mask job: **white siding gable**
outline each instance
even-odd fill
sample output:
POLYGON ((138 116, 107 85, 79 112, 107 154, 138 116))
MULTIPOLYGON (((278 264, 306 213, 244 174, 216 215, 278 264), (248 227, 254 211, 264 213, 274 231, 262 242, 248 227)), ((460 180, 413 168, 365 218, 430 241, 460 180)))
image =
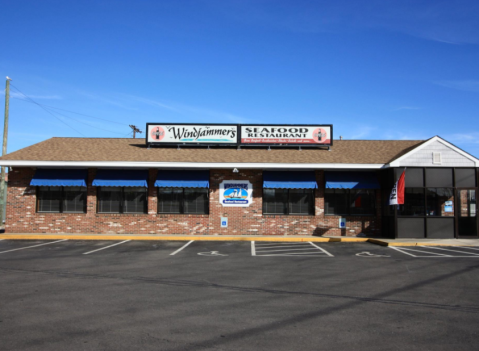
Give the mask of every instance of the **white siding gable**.
POLYGON ((427 167, 476 167, 477 160, 473 157, 462 152, 452 145, 438 138, 428 142, 398 159, 395 161, 391 162, 391 167, 394 163, 394 166, 427 167), (433 162, 433 153, 441 153, 440 157, 441 163, 439 164, 433 162))

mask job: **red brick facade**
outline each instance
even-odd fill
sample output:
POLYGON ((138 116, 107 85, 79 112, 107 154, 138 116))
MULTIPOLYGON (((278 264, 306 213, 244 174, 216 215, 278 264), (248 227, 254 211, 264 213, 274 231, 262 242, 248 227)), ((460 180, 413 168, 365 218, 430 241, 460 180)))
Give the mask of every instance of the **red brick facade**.
POLYGON ((376 192, 376 216, 363 217, 355 216, 347 217, 347 229, 339 229, 339 216, 324 215, 324 171, 316 171, 316 176, 319 187, 315 192, 315 216, 306 216, 262 215, 262 170, 242 170, 238 173, 234 173, 230 170, 210 170, 210 215, 166 215, 157 213, 157 190, 154 186, 157 170, 149 169, 148 214, 99 214, 96 210, 96 187, 91 186, 97 170, 90 168, 88 178, 87 214, 36 213, 36 188, 29 185, 35 171, 30 168, 14 168, 9 174, 9 180, 5 229, 5 233, 85 233, 152 234, 231 235, 301 235, 354 236, 362 232, 370 236, 379 236, 381 229, 381 202, 380 191, 376 192), (249 207, 223 207, 219 202, 219 185, 224 180, 249 180, 253 185, 253 204, 249 207), (228 228, 220 228, 220 217, 228 217, 228 228))

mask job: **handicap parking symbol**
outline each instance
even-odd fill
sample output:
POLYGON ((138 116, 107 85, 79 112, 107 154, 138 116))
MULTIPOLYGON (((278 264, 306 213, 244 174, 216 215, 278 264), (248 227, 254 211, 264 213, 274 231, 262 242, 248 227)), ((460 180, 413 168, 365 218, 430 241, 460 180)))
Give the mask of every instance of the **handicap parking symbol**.
POLYGON ((209 252, 204 252, 198 253, 198 255, 207 256, 229 256, 226 254, 221 254, 217 251, 211 251, 209 252))
POLYGON ((388 255, 382 255, 372 254, 369 252, 360 252, 362 253, 357 253, 356 256, 361 257, 391 257, 388 255))

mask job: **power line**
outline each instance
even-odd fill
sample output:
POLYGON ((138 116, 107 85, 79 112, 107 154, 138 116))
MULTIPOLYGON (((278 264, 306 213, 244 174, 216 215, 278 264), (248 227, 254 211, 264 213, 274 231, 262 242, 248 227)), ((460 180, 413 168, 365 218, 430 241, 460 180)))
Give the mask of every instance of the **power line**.
MULTIPOLYGON (((15 89, 29 100, 28 102, 34 103, 61 121, 66 124, 63 120, 60 119, 56 116, 49 109, 53 108, 56 109, 63 110, 63 109, 52 107, 47 105, 41 104, 35 101, 19 90, 19 89, 12 85, 15 89)), ((54 112, 55 113, 65 118, 69 118, 93 128, 94 128, 108 132, 121 135, 125 135, 122 133, 116 132, 95 126, 77 119, 58 112, 54 112)), ((72 111, 64 110, 65 111, 89 117, 103 120, 123 125, 122 123, 115 122, 100 118, 86 115, 78 113, 72 111)), ((86 136, 69 125, 67 124, 68 126, 76 131, 82 135, 86 136)))
MULTIPOLYGON (((40 104, 43 105, 45 107, 49 108, 63 111, 68 112, 79 115, 83 116, 97 119, 105 121, 112 123, 121 124, 119 125, 125 126, 126 124, 114 121, 89 115, 76 112, 60 108, 51 106, 50 105, 40 104)), ((18 99, 27 102, 31 102, 24 99, 18 99)))
POLYGON ((19 90, 19 89, 12 85, 13 89, 14 88, 20 93, 28 99, 33 103, 37 105, 57 119, 81 135, 85 137, 86 137, 85 135, 74 128, 61 119, 56 116, 51 112, 40 104, 36 102, 19 90))

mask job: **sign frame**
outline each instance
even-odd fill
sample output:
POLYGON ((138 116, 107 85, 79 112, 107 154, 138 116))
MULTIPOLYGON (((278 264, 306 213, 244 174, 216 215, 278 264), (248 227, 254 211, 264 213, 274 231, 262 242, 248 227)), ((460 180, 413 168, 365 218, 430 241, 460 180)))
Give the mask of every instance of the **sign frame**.
POLYGON ((243 147, 252 146, 258 147, 259 146, 266 146, 270 147, 272 146, 281 147, 283 146, 308 148, 313 147, 321 147, 323 146, 328 147, 333 146, 333 124, 239 124, 239 145, 243 147), (243 127, 311 127, 329 127, 331 132, 330 133, 330 143, 316 144, 318 143, 307 143, 303 144, 299 143, 242 143, 242 131, 243 127))
POLYGON ((146 139, 145 137, 146 146, 149 147, 154 145, 157 146, 179 146, 177 145, 187 146, 191 145, 198 146, 235 146, 239 145, 240 139, 240 129, 241 129, 239 124, 223 123, 171 123, 159 122, 157 123, 146 123, 146 139), (168 125, 175 126, 214 126, 221 126, 236 127, 236 142, 180 142, 182 141, 174 142, 153 142, 149 141, 149 125, 160 125, 164 126, 168 125))
MULTIPOLYGON (((253 184, 248 180, 223 180, 219 185, 219 200, 220 204, 224 207, 250 207, 253 202, 253 184), (242 184, 247 185, 246 193, 247 191, 247 196, 245 200, 235 200, 235 202, 229 203, 226 202, 225 193, 228 188, 224 188, 226 184, 242 184), (236 201, 246 201, 246 203, 236 203, 236 201)), ((236 187, 228 187, 233 189, 236 187)))

